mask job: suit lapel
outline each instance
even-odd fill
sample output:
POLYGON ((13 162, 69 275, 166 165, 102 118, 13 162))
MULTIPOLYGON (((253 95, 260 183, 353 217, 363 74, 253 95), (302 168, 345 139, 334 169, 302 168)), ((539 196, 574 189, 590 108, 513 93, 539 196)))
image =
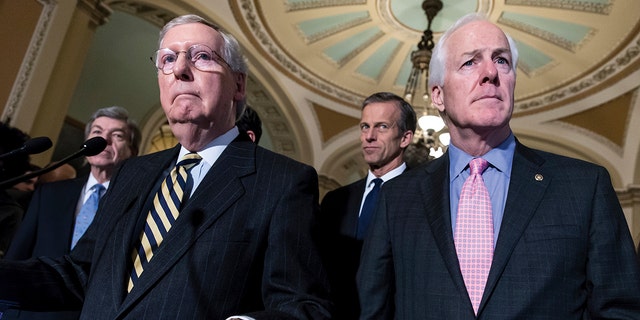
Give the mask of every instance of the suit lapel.
POLYGON ((347 196, 347 205, 345 210, 345 214, 343 220, 341 224, 342 231, 341 233, 350 235, 355 237, 356 232, 358 223, 360 206, 362 202, 362 198, 364 194, 366 182, 366 178, 358 181, 349 187, 347 196))
POLYGON ((112 274, 112 284, 114 303, 118 308, 126 296, 126 288, 130 274, 131 254, 139 239, 141 228, 137 228, 142 214, 145 218, 149 208, 145 208, 146 203, 160 178, 164 171, 176 158, 180 149, 179 145, 178 147, 146 157, 133 168, 137 177, 147 177, 147 179, 132 179, 128 177, 123 177, 124 181, 117 184, 120 186, 127 185, 123 193, 117 193, 116 199, 122 207, 109 211, 112 216, 108 219, 115 219, 115 229, 111 234, 113 238, 113 245, 108 247, 111 252, 105 253, 112 258, 114 266, 111 270, 112 274), (129 192, 135 189, 139 192, 129 192))
POLYGON ((509 185, 509 189, 504 210, 503 220, 494 252, 493 260, 482 301, 479 310, 479 314, 493 291, 507 264, 516 245, 522 236, 544 195, 546 189, 551 182, 552 176, 545 171, 543 167, 544 160, 528 148, 517 142, 509 185))
MULTIPOLYGON (((421 187, 421 193, 427 218, 434 238, 437 246, 452 279, 457 289, 466 295, 466 290, 460 269, 453 238, 450 207, 449 184, 449 158, 447 152, 441 157, 434 160, 425 168, 426 172, 426 176, 423 180, 421 187)), ((414 170, 420 170, 419 167, 414 170)))
POLYGON ((153 286, 190 248, 193 243, 230 207, 244 194, 245 190, 239 178, 245 175, 255 172, 255 146, 250 142, 231 142, 209 171, 181 212, 179 217, 161 245, 154 253, 153 259, 145 269, 140 279, 134 288, 126 297, 122 305, 123 311, 129 305, 134 302, 153 286))

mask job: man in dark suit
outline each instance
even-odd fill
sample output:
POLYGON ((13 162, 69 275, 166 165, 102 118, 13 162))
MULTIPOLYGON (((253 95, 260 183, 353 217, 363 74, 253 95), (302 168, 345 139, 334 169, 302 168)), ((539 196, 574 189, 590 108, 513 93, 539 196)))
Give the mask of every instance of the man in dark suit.
POLYGON ((451 135, 451 145, 444 156, 395 179, 385 186, 363 248, 361 266, 358 272, 358 287, 363 306, 362 319, 640 319, 640 268, 634 256, 632 239, 606 169, 589 163, 527 148, 516 140, 509 125, 513 109, 517 51, 514 42, 498 27, 479 15, 470 15, 462 18, 441 37, 431 57, 429 85, 434 103, 444 117, 451 135), (467 206, 467 193, 463 186, 467 177, 479 188, 488 191, 478 196, 489 200, 476 206, 488 209, 485 218, 467 206), (472 239, 461 240, 472 231, 466 227, 478 227, 488 222, 488 227, 474 234, 476 238, 488 239, 488 247, 472 239), (466 166, 472 158, 473 165, 487 161, 490 167, 471 176, 466 166), (489 265, 479 264, 487 252, 489 265))
MULTIPOLYGON (((0 260, 4 256, 23 217, 24 210, 20 203, 7 192, 7 189, 0 189, 0 260)), ((0 160, 0 181, 4 181, 23 175, 29 168, 29 155, 24 153, 18 153, 0 160)), ((0 121, 0 154, 5 154, 24 146, 25 142, 29 140, 30 136, 20 130, 0 121)))
POLYGON ((246 135, 240 135, 234 124, 243 111, 247 65, 234 38, 198 16, 186 14, 171 21, 161 31, 159 49, 154 56, 160 90, 160 101, 173 132, 180 144, 172 149, 128 160, 122 164, 102 202, 94 222, 72 252, 62 258, 42 258, 15 263, 0 262, 0 298, 28 309, 75 308, 82 307, 81 319, 219 319, 243 317, 258 319, 325 319, 330 317, 325 275, 312 235, 318 200, 317 174, 313 168, 256 146, 246 135))
MULTIPOLYGON (((61 256, 69 253, 83 232, 81 224, 91 224, 91 215, 84 217, 80 216, 81 209, 91 196, 93 186, 100 184, 107 190, 116 167, 124 160, 137 155, 141 137, 137 124, 130 118, 127 110, 118 106, 97 109, 86 124, 84 138, 88 139, 99 136, 107 140, 107 145, 103 151, 96 155, 86 157, 90 173, 79 178, 48 183, 38 186, 22 222, 6 255, 7 260, 22 260, 44 256, 61 256)), ((50 312, 34 312, 13 310, 5 313, 2 319, 77 319, 80 311, 50 312)), ((103 190, 98 196, 105 195, 103 190)))
POLYGON ((365 99, 362 105, 362 112, 360 124, 360 138, 363 157, 369 166, 368 177, 327 193, 321 203, 321 226, 323 257, 328 269, 332 288, 332 299, 336 307, 335 319, 357 319, 359 314, 359 305, 355 281, 365 230, 358 230, 358 225, 362 226, 364 201, 374 187, 374 179, 378 178, 382 180, 381 185, 403 173, 407 167, 403 159, 404 151, 412 141, 416 126, 416 115, 411 105, 395 94, 386 92, 378 92, 365 99))
POLYGON ((259 116, 255 110, 249 106, 245 104, 245 109, 241 117, 236 121, 236 125, 240 132, 245 132, 250 138, 254 143, 258 144, 262 135, 262 122, 259 116))

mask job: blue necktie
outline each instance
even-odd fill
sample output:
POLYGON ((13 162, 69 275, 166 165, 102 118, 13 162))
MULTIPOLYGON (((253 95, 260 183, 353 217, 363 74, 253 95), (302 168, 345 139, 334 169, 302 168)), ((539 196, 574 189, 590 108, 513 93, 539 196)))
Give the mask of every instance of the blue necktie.
POLYGON ((106 189, 102 184, 96 184, 89 189, 91 193, 88 199, 82 206, 80 211, 76 217, 73 235, 72 238, 71 249, 73 249, 78 241, 82 236, 92 222, 96 213, 102 192, 106 189))
POLYGON ((375 205, 377 201, 380 188, 382 184, 383 180, 379 178, 371 180, 375 184, 373 188, 367 195, 364 202, 358 221, 358 225, 356 233, 356 239, 363 240, 372 215, 375 209, 375 205))

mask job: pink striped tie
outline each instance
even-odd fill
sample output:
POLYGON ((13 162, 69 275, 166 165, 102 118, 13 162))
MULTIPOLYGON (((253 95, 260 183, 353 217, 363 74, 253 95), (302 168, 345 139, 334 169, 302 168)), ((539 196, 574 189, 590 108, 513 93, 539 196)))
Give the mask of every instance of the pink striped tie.
POLYGON ((482 177, 482 173, 488 166, 488 162, 481 158, 476 158, 470 161, 470 175, 464 183, 461 192, 459 201, 454 240, 462 275, 476 315, 482 298, 493 257, 493 231, 492 210, 490 198, 482 177))

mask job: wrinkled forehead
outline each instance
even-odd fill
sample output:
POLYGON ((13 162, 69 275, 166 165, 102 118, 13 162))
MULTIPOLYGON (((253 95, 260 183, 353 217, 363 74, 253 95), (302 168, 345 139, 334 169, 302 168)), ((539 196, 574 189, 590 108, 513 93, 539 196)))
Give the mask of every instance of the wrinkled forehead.
POLYGON ((490 48, 509 48, 509 44, 506 35, 499 27, 488 21, 481 20, 468 23, 452 33, 447 44, 446 42, 447 51, 451 53, 456 52, 463 52, 471 50, 476 50, 483 47, 490 48))
POLYGON ((199 23, 190 23, 188 24, 178 25, 168 30, 164 36, 160 44, 160 48, 166 48, 175 49, 173 48, 183 49, 194 44, 204 44, 217 51, 223 45, 224 41, 220 33, 214 29, 206 25, 199 23))

